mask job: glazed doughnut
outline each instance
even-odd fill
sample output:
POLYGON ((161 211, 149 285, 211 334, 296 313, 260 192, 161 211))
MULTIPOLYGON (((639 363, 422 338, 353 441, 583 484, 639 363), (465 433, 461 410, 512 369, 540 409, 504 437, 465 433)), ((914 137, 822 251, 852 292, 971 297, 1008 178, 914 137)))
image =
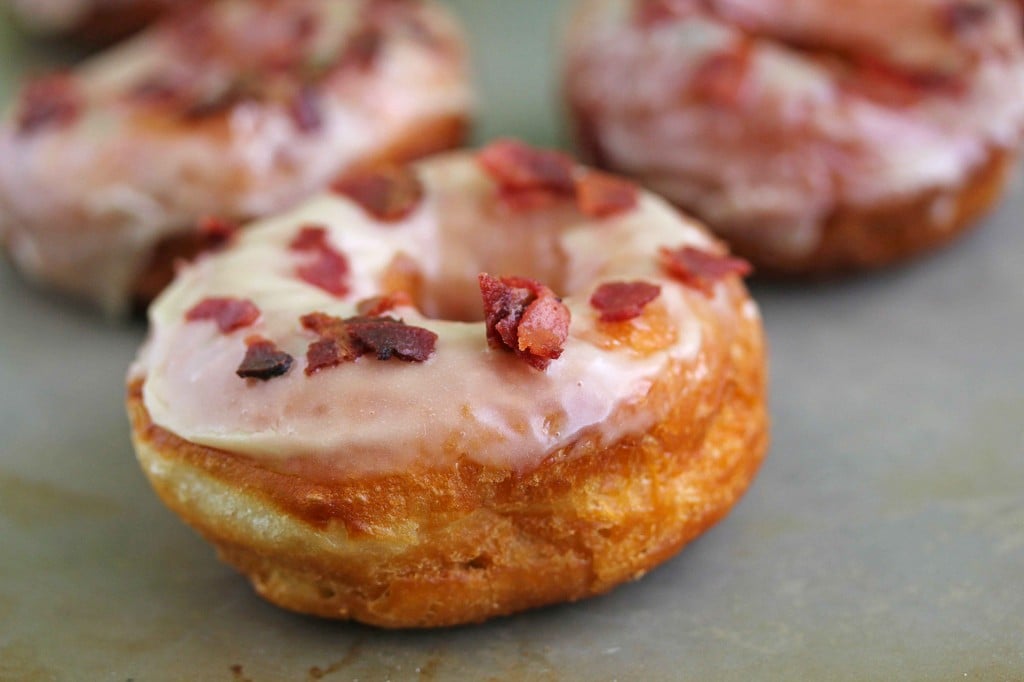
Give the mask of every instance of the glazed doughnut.
POLYGON ((579 147, 596 164, 629 175, 703 219, 761 271, 796 275, 827 274, 886 265, 947 241, 976 222, 998 198, 1016 154, 1024 121, 1024 47, 1018 3, 1008 0, 582 0, 569 31, 565 89, 579 147))
POLYGON ((127 400, 138 459, 163 501, 216 546, 222 559, 247 575, 260 595, 290 610, 390 627, 426 627, 464 623, 604 592, 665 560, 727 512, 751 481, 766 448, 765 361, 760 318, 738 275, 747 271, 698 225, 629 183, 576 166, 566 157, 505 140, 483 149, 350 177, 329 193, 239 234, 231 246, 186 267, 150 309, 150 335, 129 375, 127 400))
POLYGON ((67 74, 57 74, 28 84, 0 131, 0 237, 17 267, 33 280, 95 302, 114 314, 148 301, 171 279, 173 262, 217 241, 227 225, 279 211, 322 189, 341 172, 359 164, 412 158, 456 146, 464 139, 472 104, 463 38, 453 19, 437 4, 412 0, 258 0, 225 0, 176 15, 67 74), (214 236, 195 229, 205 215, 219 217, 214 236))
POLYGON ((171 9, 202 0, 0 0, 0 5, 5 5, 18 22, 34 33, 46 37, 70 37, 95 45, 106 43, 125 36, 140 29, 171 9))

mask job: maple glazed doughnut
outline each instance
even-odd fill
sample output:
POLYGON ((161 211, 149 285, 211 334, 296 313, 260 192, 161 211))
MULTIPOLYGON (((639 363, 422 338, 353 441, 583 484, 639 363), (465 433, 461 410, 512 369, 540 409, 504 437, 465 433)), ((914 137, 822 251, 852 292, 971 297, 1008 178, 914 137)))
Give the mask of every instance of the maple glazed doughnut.
POLYGON ((324 196, 239 234, 232 245, 187 267, 150 308, 150 335, 128 378, 128 405, 138 459, 163 501, 216 546, 221 557, 249 577, 258 593, 278 605, 301 612, 392 627, 449 626, 603 592, 660 564, 726 513, 750 483, 766 448, 765 363, 760 316, 738 276, 748 270, 697 224, 627 182, 576 166, 563 155, 503 140, 482 149, 349 177, 324 196))
POLYGON ((761 271, 796 275, 827 274, 883 266, 944 243, 978 221, 1000 196, 1019 145, 1024 117, 1024 49, 1019 2, 1005 0, 581 0, 568 37, 565 90, 578 143, 584 156, 601 166, 628 175, 703 219, 761 271))
POLYGON ((460 145, 465 135, 472 105, 463 36, 446 10, 433 2, 413 0, 224 0, 183 11, 73 70, 28 83, 0 130, 0 239, 17 267, 32 280, 98 304, 114 314, 148 302, 171 279, 173 262, 217 243, 234 223, 280 211, 322 189, 343 170, 383 160, 405 160, 460 145), (218 217, 203 230, 196 228, 207 215, 218 217))

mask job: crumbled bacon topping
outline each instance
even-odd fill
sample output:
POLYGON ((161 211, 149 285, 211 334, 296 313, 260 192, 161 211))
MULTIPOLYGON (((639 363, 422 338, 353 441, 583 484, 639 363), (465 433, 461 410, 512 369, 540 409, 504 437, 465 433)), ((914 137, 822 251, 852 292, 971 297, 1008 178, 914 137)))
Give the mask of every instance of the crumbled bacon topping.
POLYGON ((59 127, 70 125, 80 114, 83 107, 82 98, 72 77, 67 74, 55 74, 30 81, 22 91, 17 117, 17 128, 19 133, 27 135, 47 127, 59 127))
POLYGON ((261 314, 259 309, 251 300, 226 297, 215 298, 211 297, 201 301, 190 309, 186 314, 185 319, 190 322, 195 321, 211 320, 215 322, 222 333, 226 334, 242 328, 250 326, 258 320, 261 314))
POLYGON ((333 191, 346 197, 357 203, 370 215, 383 222, 398 222, 409 216, 422 202, 425 192, 423 185, 415 171, 410 166, 387 166, 341 178, 332 185, 333 191))
POLYGON ((369 26, 354 34, 349 40, 338 62, 340 68, 351 68, 364 72, 373 68, 377 61, 384 45, 384 38, 380 30, 373 26, 369 26))
POLYGON ((753 43, 749 40, 744 40, 734 45, 732 49, 711 55, 698 65, 690 80, 690 92, 700 100, 723 106, 734 106, 739 103, 751 71, 753 51, 753 43))
POLYGON ((561 153, 547 150, 537 149, 517 140, 503 139, 492 143, 478 152, 477 159, 486 172, 497 182, 504 192, 546 191, 553 194, 571 197, 575 191, 573 176, 574 164, 571 158, 561 153))
POLYGON ((286 374, 290 369, 294 360, 292 356, 278 348, 275 343, 263 337, 257 336, 252 336, 246 339, 247 349, 246 354, 236 371, 237 375, 242 378, 266 381, 286 374))
POLYGON ((624 282, 620 281, 602 284, 591 297, 590 302, 593 307, 600 312, 599 320, 603 322, 618 322, 625 321, 641 316, 645 306, 656 299, 661 294, 661 287, 644 281, 624 282))
POLYGON ((311 260, 299 266, 296 270, 298 277, 310 284, 318 287, 335 296, 342 297, 349 292, 348 277, 350 269, 347 258, 333 247, 328 240, 326 227, 316 225, 307 225, 302 227, 289 246, 291 250, 312 256, 311 260))
POLYGON ((430 330, 405 324, 404 321, 388 317, 372 317, 360 316, 344 319, 320 313, 312 313, 302 317, 301 322, 304 328, 321 337, 308 347, 306 375, 355 360, 363 355, 374 354, 381 362, 394 358, 411 362, 425 362, 434 352, 438 336, 430 330))
POLYGON ((438 336, 433 332, 423 328, 407 325, 403 321, 388 317, 353 317, 345 320, 346 326, 360 354, 375 354, 378 360, 385 361, 393 357, 410 362, 424 362, 433 354, 438 336))
POLYGON ((380 316, 397 308, 402 307, 413 306, 414 302, 411 296, 407 293, 403 291, 398 291, 382 296, 374 297, 360 301, 357 305, 357 310, 361 316, 370 317, 380 316))
POLYGON ((700 5, 700 0, 640 0, 635 10, 635 20, 641 27, 648 27, 685 17, 697 11, 700 5))
POLYGON ((200 219, 198 226, 199 231, 205 250, 222 248, 231 242, 237 234, 240 228, 239 223, 215 216, 207 216, 200 219))
POLYGON ((955 35, 963 33, 986 21, 992 12, 993 6, 974 0, 955 0, 938 8, 940 13, 939 18, 944 28, 950 33, 955 35))
POLYGON ((910 107, 920 103, 923 98, 935 93, 953 94, 961 91, 965 86, 961 80, 952 75, 932 72, 913 72, 884 62, 868 55, 860 55, 842 82, 842 87, 845 92, 874 101, 886 106, 901 107, 910 107))
POLYGON ((319 98, 316 91, 308 86, 303 86, 298 91, 289 104, 288 111, 297 129, 304 133, 311 133, 320 130, 323 124, 323 120, 319 98))
POLYGON ((714 283, 733 274, 744 278, 752 272, 751 264, 742 259, 708 252, 689 246, 673 250, 663 247, 659 251, 662 266, 669 274, 679 280, 685 285, 696 289, 709 296, 713 293, 714 283))
POLYGON ((520 277, 496 278, 486 273, 481 273, 478 278, 483 300, 488 342, 492 347, 511 351, 536 369, 545 370, 551 361, 560 357, 567 339, 571 315, 569 310, 550 288, 534 280, 520 277))
POLYGON ((632 210, 637 206, 639 197, 638 190, 634 184, 618 177, 595 171, 590 171, 581 176, 576 183, 578 207, 583 214, 589 217, 601 219, 632 210))

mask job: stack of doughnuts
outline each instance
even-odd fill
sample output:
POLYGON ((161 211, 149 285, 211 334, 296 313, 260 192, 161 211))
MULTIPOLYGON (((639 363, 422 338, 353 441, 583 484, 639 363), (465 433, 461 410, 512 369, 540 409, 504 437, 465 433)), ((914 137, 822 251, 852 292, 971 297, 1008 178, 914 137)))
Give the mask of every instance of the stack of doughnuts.
POLYGON ((1024 127, 1024 45, 1019 2, 1004 0, 582 0, 569 34, 565 89, 581 150, 594 162, 632 177, 705 220, 762 271, 799 275, 832 273, 884 265, 945 242, 978 220, 1000 194, 1024 127))
POLYGON ((171 279, 173 262, 218 242, 233 224, 279 211, 323 188, 333 177, 360 164, 407 159, 456 146, 463 141, 472 106, 463 35, 449 14, 433 2, 382 0, 225 0, 195 6, 69 71, 29 82, 0 127, 0 239, 16 266, 32 279, 96 303, 113 314, 149 300, 171 279), (220 218, 206 232, 196 227, 206 215, 220 218))
POLYGON ((728 511, 752 479, 766 448, 764 348, 759 314, 739 278, 749 270, 698 224, 628 182, 576 165, 560 154, 504 140, 477 152, 454 153, 413 165, 362 172, 339 181, 330 192, 237 234, 229 245, 183 269, 150 309, 150 335, 129 377, 128 402, 138 459, 163 500, 216 546, 222 558, 247 575, 262 596, 290 610, 393 627, 448 626, 600 593, 661 563, 728 511))

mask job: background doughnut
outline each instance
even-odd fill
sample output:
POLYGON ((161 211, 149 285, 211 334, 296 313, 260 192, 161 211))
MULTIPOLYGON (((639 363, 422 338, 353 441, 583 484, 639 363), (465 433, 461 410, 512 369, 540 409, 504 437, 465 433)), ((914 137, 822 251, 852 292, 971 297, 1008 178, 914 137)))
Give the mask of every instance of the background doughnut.
POLYGON ((1000 195, 1019 145, 1024 115, 1024 53, 1019 6, 1008 0, 853 0, 586 0, 579 2, 568 40, 565 91, 579 147, 594 162, 631 176, 699 216, 762 271, 789 274, 823 274, 885 265, 945 242, 977 222, 1000 195))
POLYGON ((406 159, 458 145, 464 139, 472 106, 463 35, 452 17, 433 2, 290 0, 225 0, 170 17, 149 30, 67 72, 29 82, 0 128, 0 238, 18 269, 34 280, 119 313, 148 300, 170 279, 173 262, 217 241, 229 225, 279 210, 323 187, 337 174, 358 164, 406 159), (195 228, 204 215, 221 218, 210 235, 195 228))

